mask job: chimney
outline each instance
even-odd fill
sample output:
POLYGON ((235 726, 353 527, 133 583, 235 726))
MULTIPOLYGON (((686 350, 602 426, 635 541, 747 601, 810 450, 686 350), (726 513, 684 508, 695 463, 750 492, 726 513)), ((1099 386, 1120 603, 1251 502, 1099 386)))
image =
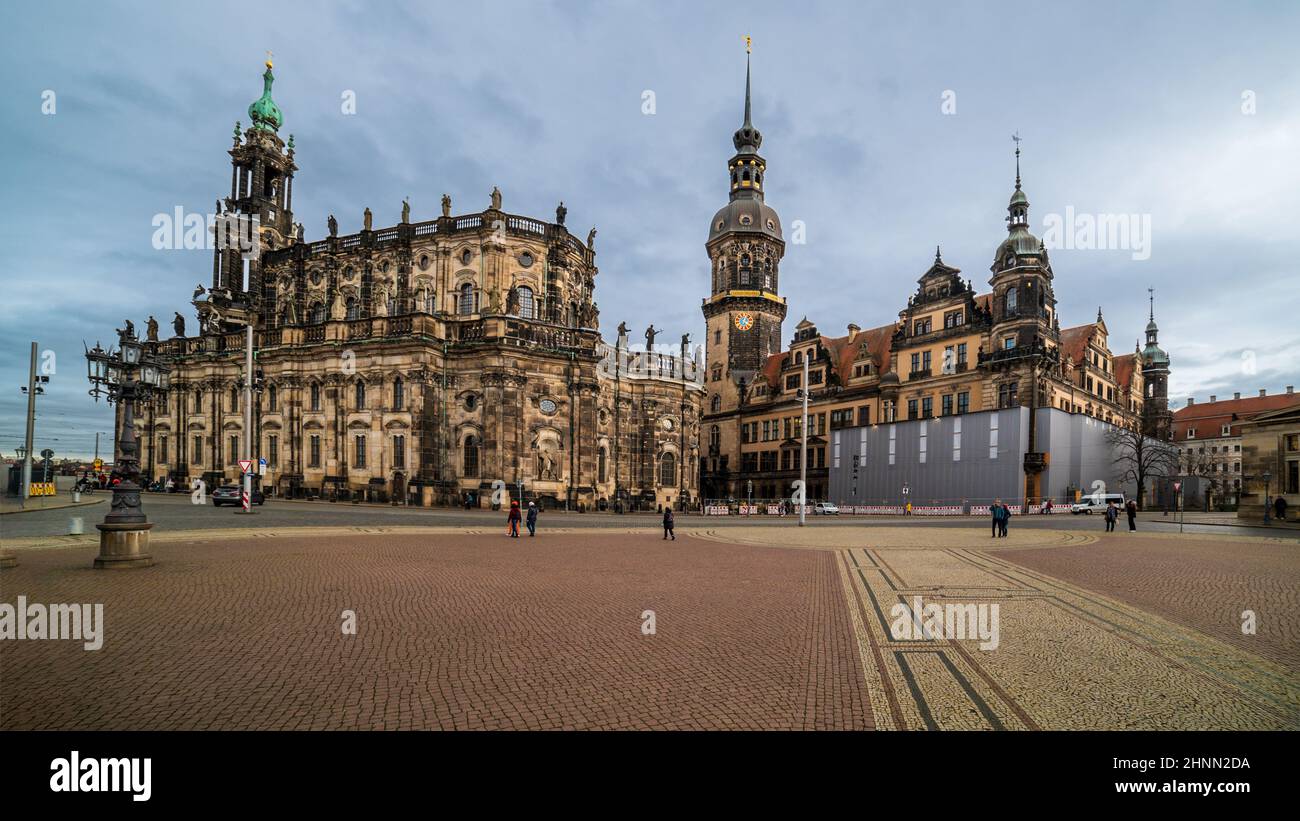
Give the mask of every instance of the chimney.
POLYGON ((1195 398, 1193 397, 1189 397, 1187 401, 1187 406, 1190 407, 1194 405, 1195 403, 1195 398))
POLYGON ((1209 400, 1209 402, 1213 403, 1217 400, 1217 396, 1215 395, 1210 395, 1209 400))
POLYGON ((1294 387, 1293 385, 1290 385, 1286 386, 1286 394, 1290 395, 1295 393, 1294 392, 1294 387))
POLYGON ((1240 392, 1234 392, 1234 400, 1240 400, 1241 396, 1240 392))
POLYGON ((1259 397, 1265 397, 1266 395, 1266 389, 1260 389, 1259 392, 1259 397))
POLYGON ((850 335, 856 334, 860 331, 860 327, 856 324, 850 323, 848 326, 848 331, 850 335))

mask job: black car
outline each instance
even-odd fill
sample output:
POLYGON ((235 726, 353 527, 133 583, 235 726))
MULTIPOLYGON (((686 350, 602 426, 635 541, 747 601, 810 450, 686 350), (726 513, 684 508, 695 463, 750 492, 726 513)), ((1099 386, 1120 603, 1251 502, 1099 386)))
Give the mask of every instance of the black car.
MULTIPOLYGON (((222 485, 213 490, 211 494, 212 503, 214 507, 229 504, 242 507, 242 488, 237 485, 222 485)), ((260 506, 264 504, 265 499, 260 488, 254 486, 250 494, 250 503, 260 506)))

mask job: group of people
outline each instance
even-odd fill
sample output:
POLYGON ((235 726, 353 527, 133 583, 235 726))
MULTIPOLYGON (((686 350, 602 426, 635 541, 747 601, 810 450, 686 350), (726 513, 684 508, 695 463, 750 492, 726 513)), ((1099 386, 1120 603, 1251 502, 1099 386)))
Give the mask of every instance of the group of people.
MULTIPOLYGON (((1106 532, 1113 532, 1120 512, 1121 507, 1113 500, 1108 503, 1103 515, 1106 523, 1106 532)), ((1129 531, 1136 531, 1136 517, 1138 510, 1136 502, 1130 498, 1124 505, 1122 509, 1127 517, 1129 527, 1129 531)))
POLYGON ((1012 514, 1009 508, 1001 499, 997 499, 990 507, 990 511, 992 518, 992 538, 1007 537, 1008 525, 1012 514))
POLYGON ((529 502, 526 515, 522 513, 519 501, 512 499, 507 521, 509 537, 519 538, 519 527, 521 520, 524 521, 531 537, 535 537, 538 514, 538 509, 534 502, 529 502))
MULTIPOLYGON (((521 520, 526 526, 530 537, 535 537, 539 510, 534 502, 529 502, 526 514, 522 511, 519 501, 512 499, 507 519, 508 535, 513 538, 518 538, 520 534, 519 528, 521 520)), ((675 520, 671 506, 664 506, 662 522, 665 540, 675 540, 674 526, 675 520)))

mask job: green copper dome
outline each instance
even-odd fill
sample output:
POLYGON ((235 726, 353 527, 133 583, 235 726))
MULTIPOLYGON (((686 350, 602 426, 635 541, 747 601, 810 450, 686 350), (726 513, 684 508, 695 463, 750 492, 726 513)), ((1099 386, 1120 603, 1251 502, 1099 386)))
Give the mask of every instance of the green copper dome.
POLYGON ((262 96, 249 106, 248 113, 253 122, 255 128, 267 131, 276 132, 283 122, 283 115, 271 96, 271 90, 274 79, 271 62, 268 60, 266 64, 266 70, 263 76, 264 80, 264 90, 262 96))

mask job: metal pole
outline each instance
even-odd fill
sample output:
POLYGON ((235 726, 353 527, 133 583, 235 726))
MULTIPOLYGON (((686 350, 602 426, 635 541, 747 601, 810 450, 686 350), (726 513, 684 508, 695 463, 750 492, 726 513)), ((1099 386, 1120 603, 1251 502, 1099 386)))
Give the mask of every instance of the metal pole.
POLYGON ((25 445, 26 449, 22 470, 21 499, 30 498, 30 490, 33 461, 35 404, 36 392, 37 342, 33 341, 31 345, 26 427, 25 445))
POLYGON ((802 396, 801 455, 800 461, 801 501, 799 508, 799 526, 804 526, 807 506, 807 486, 806 482, 807 468, 808 407, 808 399, 809 393, 808 382, 809 374, 808 357, 804 356, 803 362, 802 385, 803 385, 802 396))
POLYGON ((254 458, 252 398, 253 394, 253 346, 254 334, 251 319, 246 326, 245 376, 244 395, 245 406, 244 411, 245 457, 250 463, 249 471, 243 475, 243 511, 247 513, 251 512, 252 498, 251 488, 253 467, 252 462, 254 458))

